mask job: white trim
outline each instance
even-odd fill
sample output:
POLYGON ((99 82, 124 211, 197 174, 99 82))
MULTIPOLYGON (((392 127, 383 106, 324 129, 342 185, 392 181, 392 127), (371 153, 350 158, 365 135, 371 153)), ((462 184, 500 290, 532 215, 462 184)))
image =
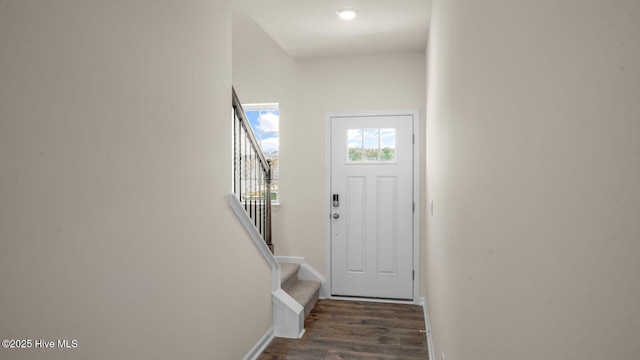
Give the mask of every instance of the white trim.
MULTIPOLYGON (((415 141, 413 148, 413 200, 415 207, 413 226, 413 269, 414 273, 413 294, 413 303, 417 303, 418 299, 420 278, 420 198, 420 109, 402 109, 400 110, 366 111, 348 112, 329 112, 325 114, 325 224, 325 263, 326 285, 324 291, 323 298, 331 298, 331 223, 330 219, 331 207, 331 119, 341 117, 376 116, 398 116, 409 115, 413 117, 413 133, 415 141)), ((375 299, 372 301, 379 301, 375 299)))
POLYGON ((270 344, 274 337, 273 327, 271 327, 259 340, 254 346, 243 358, 243 360, 256 360, 262 353, 266 347, 270 344))
POLYGON ((281 267, 263 240, 258 231, 239 201, 235 194, 230 194, 229 199, 229 204, 254 243, 271 269, 272 295, 272 303, 273 315, 272 319, 273 327, 273 336, 289 338, 301 338, 304 333, 304 308, 299 304, 285 292, 281 288, 281 267))
POLYGON ((232 209, 253 241, 256 246, 271 269, 272 277, 272 293, 280 289, 280 267, 278 263, 256 228, 251 219, 250 219, 236 195, 230 193, 229 198, 229 204, 232 209))
POLYGON ((275 258, 278 262, 279 263, 293 263, 302 265, 306 263, 306 261, 304 257, 290 256, 286 256, 276 255, 275 258))
POLYGON ((325 246, 325 263, 326 285, 322 294, 320 295, 324 298, 331 298, 331 280, 332 276, 331 267, 331 204, 330 198, 331 200, 331 116, 327 113, 325 116, 325 203, 324 210, 325 246))
POLYGON ((304 326, 304 308, 299 303, 283 290, 279 289, 272 294, 273 302, 273 314, 274 332, 277 337, 301 339, 305 331, 304 326))
POLYGON ((254 111, 257 110, 279 110, 279 103, 252 103, 250 104, 242 104, 242 107, 245 111, 250 110, 254 111))
POLYGON ((429 357, 429 359, 435 359, 434 355, 434 351, 432 337, 432 331, 430 322, 428 304, 426 298, 421 297, 419 302, 422 306, 425 320, 425 325, 427 341, 429 357))

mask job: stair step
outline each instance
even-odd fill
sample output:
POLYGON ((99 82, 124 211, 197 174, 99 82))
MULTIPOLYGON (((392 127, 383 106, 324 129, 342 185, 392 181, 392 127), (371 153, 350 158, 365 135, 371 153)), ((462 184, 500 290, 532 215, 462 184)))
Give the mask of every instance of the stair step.
POLYGON ((281 271, 281 288, 285 291, 295 284, 298 280, 298 271, 301 265, 294 263, 280 263, 281 271))
POLYGON ((318 299, 319 295, 319 290, 321 286, 320 282, 315 281, 299 280, 292 285, 288 290, 285 290, 291 297, 304 307, 305 318, 309 314, 315 305, 318 299))

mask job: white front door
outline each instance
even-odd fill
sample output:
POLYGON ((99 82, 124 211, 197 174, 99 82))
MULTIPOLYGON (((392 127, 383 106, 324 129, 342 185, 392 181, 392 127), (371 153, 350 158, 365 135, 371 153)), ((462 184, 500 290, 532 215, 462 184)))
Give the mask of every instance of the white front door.
POLYGON ((333 296, 350 296, 401 299, 413 299, 413 225, 414 219, 413 196, 413 123, 413 115, 381 116, 336 116, 330 118, 331 136, 331 292, 333 296))

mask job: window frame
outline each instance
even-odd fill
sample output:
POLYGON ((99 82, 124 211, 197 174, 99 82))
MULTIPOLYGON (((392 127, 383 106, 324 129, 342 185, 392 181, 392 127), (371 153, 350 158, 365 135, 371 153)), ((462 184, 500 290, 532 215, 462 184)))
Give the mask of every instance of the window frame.
POLYGON ((266 156, 267 154, 262 147, 262 134, 277 134, 278 140, 277 156, 274 158, 277 162, 277 171, 274 171, 272 166, 272 186, 275 181, 276 198, 271 200, 272 205, 280 205, 280 193, 279 189, 280 183, 279 169, 280 161, 280 146, 279 142, 280 138, 280 110, 279 103, 249 103, 247 104, 242 104, 243 109, 247 115, 248 120, 256 137, 261 147, 261 150, 267 159, 273 159, 273 155, 266 156), (254 124, 250 121, 248 113, 258 111, 275 111, 278 113, 278 131, 261 131, 258 129, 254 128, 254 124))

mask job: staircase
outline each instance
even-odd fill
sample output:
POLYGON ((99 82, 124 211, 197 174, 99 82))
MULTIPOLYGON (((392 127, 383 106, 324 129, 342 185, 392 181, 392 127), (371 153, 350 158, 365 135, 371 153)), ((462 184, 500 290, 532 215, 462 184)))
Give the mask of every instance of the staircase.
POLYGON ((295 261, 279 263, 273 253, 271 222, 271 163, 266 159, 254 134, 250 123, 234 90, 232 88, 233 146, 233 192, 229 197, 229 205, 270 267, 273 311, 273 337, 300 338, 304 335, 304 319, 316 304, 324 277, 301 258, 295 261))
POLYGON ((315 305, 319 297, 319 292, 321 285, 319 281, 299 280, 298 273, 301 265, 294 263, 280 263, 281 271, 281 289, 285 291, 290 296, 304 308, 304 316, 306 317, 311 311, 315 305))

